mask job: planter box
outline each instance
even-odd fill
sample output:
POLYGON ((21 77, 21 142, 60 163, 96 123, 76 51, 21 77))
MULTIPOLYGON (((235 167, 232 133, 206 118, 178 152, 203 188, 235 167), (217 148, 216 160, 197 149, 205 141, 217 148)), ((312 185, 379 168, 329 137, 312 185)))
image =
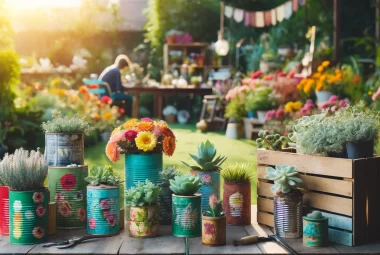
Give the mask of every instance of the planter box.
POLYGON ((329 217, 329 241, 351 246, 365 244, 379 239, 378 230, 380 227, 380 196, 379 192, 380 182, 380 157, 351 160, 346 159, 307 155, 294 153, 263 150, 259 149, 257 152, 257 168, 258 184, 257 195, 258 193, 257 206, 258 210, 257 217, 258 223, 273 227, 274 223, 273 210, 273 195, 269 189, 272 185, 270 180, 265 179, 266 173, 266 167, 281 164, 294 165, 300 173, 304 183, 303 185, 307 192, 304 197, 305 213, 314 209, 322 211, 323 215, 329 217))

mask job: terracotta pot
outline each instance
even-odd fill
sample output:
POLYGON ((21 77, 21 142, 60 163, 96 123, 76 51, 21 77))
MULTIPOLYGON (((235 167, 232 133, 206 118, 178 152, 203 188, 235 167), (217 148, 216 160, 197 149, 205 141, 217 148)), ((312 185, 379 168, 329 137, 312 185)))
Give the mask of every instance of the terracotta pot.
POLYGON ((234 225, 251 225, 251 186, 250 182, 224 182, 223 205, 227 221, 227 224, 234 225))
POLYGON ((202 243, 206 245, 213 246, 221 246, 226 244, 226 218, 225 216, 221 217, 210 217, 202 215, 202 243))
POLYGON ((176 115, 168 115, 166 116, 165 117, 165 121, 169 123, 175 123, 176 121, 176 115))
POLYGON ((173 35, 171 36, 166 37, 166 40, 168 44, 174 44, 175 42, 175 38, 177 38, 173 35))

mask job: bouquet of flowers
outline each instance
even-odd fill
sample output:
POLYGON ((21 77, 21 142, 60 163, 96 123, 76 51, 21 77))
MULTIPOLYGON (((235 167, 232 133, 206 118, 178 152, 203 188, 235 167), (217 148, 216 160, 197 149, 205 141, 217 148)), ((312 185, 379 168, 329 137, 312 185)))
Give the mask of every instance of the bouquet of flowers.
POLYGON ((142 118, 141 120, 133 119, 126 121, 125 123, 114 129, 108 142, 106 148, 107 157, 113 162, 117 162, 120 158, 120 154, 153 154, 162 153, 162 152, 168 156, 172 156, 175 150, 176 144, 175 136, 174 134, 165 121, 154 121, 149 118, 142 118))

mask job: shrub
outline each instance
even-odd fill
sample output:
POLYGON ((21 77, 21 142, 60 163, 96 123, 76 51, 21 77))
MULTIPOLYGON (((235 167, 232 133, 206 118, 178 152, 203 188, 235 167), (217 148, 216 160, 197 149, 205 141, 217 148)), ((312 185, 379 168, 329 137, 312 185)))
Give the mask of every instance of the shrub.
POLYGON ((74 117, 63 116, 60 114, 56 115, 51 121, 49 121, 42 123, 42 127, 45 132, 52 133, 83 133, 88 134, 91 130, 92 132, 93 128, 90 123, 86 121, 84 117, 80 117, 77 115, 72 116, 74 117))
POLYGON ((251 180, 253 174, 252 173, 252 166, 251 164, 237 163, 235 164, 230 164, 226 165, 222 171, 220 173, 223 178, 225 182, 247 182, 251 180))

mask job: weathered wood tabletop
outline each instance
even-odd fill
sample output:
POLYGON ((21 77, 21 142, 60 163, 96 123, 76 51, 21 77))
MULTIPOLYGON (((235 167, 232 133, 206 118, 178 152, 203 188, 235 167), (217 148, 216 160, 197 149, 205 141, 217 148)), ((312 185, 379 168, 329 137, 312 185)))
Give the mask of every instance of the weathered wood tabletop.
MULTIPOLYGON (((8 237, 0 237, 0 254, 108 254, 120 254, 124 255, 139 254, 177 254, 181 255, 185 253, 185 239, 171 236, 171 226, 161 226, 161 233, 160 237, 147 239, 142 239, 129 237, 127 231, 123 230, 119 235, 107 238, 90 240, 69 249, 58 249, 53 247, 47 248, 43 248, 41 244, 35 245, 12 245, 8 243, 8 237)), ((259 225, 256 223, 256 206, 252 206, 252 211, 253 221, 252 225, 242 227, 238 226, 227 226, 227 245, 219 247, 211 247, 202 245, 201 238, 193 238, 189 239, 189 250, 191 255, 206 254, 238 254, 242 255, 255 254, 287 254, 288 252, 275 242, 265 242, 249 245, 236 247, 232 245, 232 241, 248 235, 254 235, 265 236, 272 233, 272 230, 265 226, 259 225)), ((356 254, 360 253, 367 254, 380 254, 380 242, 363 246, 351 247, 334 244, 324 248, 307 248, 303 246, 302 239, 286 239, 287 243, 300 254, 326 254, 349 253, 356 254)), ((86 230, 81 230, 59 231, 54 235, 49 237, 49 241, 53 241, 86 235, 86 230)))

